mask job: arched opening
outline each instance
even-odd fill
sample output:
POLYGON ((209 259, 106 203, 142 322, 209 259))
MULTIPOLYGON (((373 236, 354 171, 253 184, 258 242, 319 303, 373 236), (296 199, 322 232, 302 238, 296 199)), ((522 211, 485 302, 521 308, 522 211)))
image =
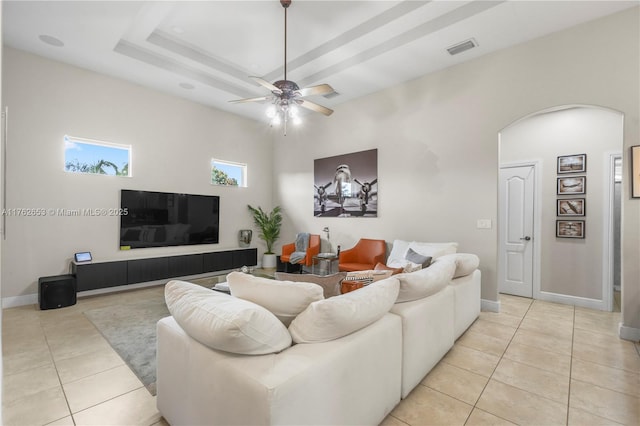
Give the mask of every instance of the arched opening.
POLYGON ((616 185, 622 185, 619 173, 616 184, 615 163, 622 156, 623 138, 623 114, 611 109, 585 105, 567 105, 536 112, 517 121, 499 132, 499 160, 500 174, 498 231, 498 291, 550 301, 610 311, 614 305, 614 278, 619 275, 619 263, 615 261, 619 254, 619 224, 614 219, 619 216, 620 198, 615 196, 616 185))

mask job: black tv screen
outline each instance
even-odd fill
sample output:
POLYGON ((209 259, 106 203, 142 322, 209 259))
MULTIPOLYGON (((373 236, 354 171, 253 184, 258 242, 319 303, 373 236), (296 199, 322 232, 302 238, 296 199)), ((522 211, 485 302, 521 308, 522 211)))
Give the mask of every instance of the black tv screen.
POLYGON ((219 196, 183 194, 132 190, 122 189, 121 194, 120 250, 140 248, 202 244, 219 244, 219 196))

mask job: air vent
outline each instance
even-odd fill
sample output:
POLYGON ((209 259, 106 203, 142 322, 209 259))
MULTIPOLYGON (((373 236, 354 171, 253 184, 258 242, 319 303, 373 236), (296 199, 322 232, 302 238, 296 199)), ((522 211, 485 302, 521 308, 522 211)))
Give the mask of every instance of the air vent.
POLYGON ((448 47, 447 50, 450 55, 456 55, 463 52, 476 47, 478 46, 478 43, 473 38, 448 47))
POLYGON ((334 91, 332 92, 324 95, 322 96, 326 98, 329 99, 336 97, 340 95, 338 92, 334 91))

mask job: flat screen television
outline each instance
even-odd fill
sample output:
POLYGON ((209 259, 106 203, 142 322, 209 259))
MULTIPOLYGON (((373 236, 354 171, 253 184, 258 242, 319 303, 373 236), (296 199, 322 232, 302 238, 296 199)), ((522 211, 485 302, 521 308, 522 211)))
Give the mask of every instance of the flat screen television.
POLYGON ((122 189, 121 194, 120 240, 120 249, 125 250, 139 248, 219 243, 219 196, 170 193, 122 189))

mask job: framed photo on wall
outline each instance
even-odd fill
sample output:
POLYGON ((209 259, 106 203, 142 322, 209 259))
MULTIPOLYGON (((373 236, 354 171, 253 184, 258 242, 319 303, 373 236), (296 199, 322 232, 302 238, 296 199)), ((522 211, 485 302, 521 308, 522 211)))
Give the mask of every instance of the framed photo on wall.
POLYGON ((586 176, 577 176, 575 177, 561 177, 557 178, 557 195, 563 195, 586 194, 586 176))
POLYGON ((636 145, 631 147, 631 183, 632 185, 631 190, 631 194, 632 198, 640 198, 640 145, 636 145))
POLYGON ((557 216, 561 217, 570 216, 585 216, 586 210, 586 198, 570 198, 566 199, 557 199, 557 216))
POLYGON ((378 186, 378 149, 369 150, 318 159, 314 159, 314 217, 337 217, 341 218, 360 217, 377 217, 379 195, 378 186))
POLYGON ((572 221, 568 220, 556 220, 556 238, 585 238, 585 221, 583 220, 572 221))
POLYGON ((575 155, 557 156, 557 174, 578 173, 582 173, 586 172, 586 154, 573 154, 575 155))

